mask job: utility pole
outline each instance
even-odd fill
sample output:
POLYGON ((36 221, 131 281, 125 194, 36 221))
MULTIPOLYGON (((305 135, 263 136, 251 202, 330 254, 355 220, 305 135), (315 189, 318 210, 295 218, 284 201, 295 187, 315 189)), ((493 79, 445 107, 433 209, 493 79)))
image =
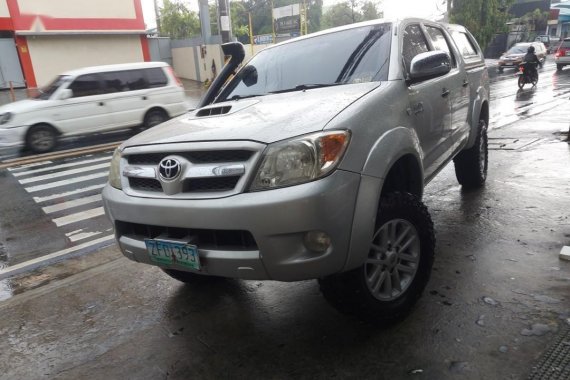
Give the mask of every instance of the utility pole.
POLYGON ((226 43, 231 41, 231 27, 229 7, 228 0, 218 0, 219 24, 219 28, 222 40, 222 43, 226 43))
POLYGON ((157 34, 157 36, 160 36, 161 30, 160 19, 160 15, 159 11, 158 2, 157 0, 154 0, 154 6, 156 22, 157 34))

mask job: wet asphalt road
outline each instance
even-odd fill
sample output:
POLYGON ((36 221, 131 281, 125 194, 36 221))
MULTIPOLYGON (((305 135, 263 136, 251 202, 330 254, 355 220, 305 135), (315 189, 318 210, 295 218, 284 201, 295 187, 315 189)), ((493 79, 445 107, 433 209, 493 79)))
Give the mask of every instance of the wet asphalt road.
MULTIPOLYGON (((424 200, 433 216, 437 234, 436 261, 429 285, 411 316, 393 328, 382 331, 340 314, 325 303, 315 282, 285 283, 230 280, 204 287, 187 287, 165 276, 156 268, 138 265, 121 257, 114 245, 102 241, 85 249, 108 248, 0 282, 0 354, 0 378, 130 378, 134 379, 237 378, 524 379, 558 332, 570 325, 570 263, 559 261, 558 253, 563 245, 570 245, 570 149, 560 132, 570 125, 570 69, 558 73, 550 62, 541 70, 538 88, 519 91, 512 71, 493 78, 492 91, 489 176, 485 189, 473 192, 462 192, 450 165, 427 187, 424 200)), ((26 168, 0 171, 1 259, 11 265, 107 236, 110 226, 101 215, 73 222, 82 213, 65 211, 98 210, 99 201, 66 209, 53 208, 51 189, 40 188, 46 181, 20 183, 43 173, 21 174, 55 165, 69 165, 57 171, 79 170, 70 177, 96 175, 101 169, 83 170, 107 161, 110 151, 26 168), (21 190, 35 186, 32 192, 21 190)), ((68 192, 99 186, 99 177, 64 185, 68 192)))

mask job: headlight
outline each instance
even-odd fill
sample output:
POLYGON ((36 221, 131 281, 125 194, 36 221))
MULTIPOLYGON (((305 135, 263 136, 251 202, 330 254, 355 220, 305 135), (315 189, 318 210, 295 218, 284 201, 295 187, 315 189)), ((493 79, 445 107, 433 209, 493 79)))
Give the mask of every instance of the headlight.
POLYGON ((121 153, 121 149, 117 148, 114 153, 111 161, 108 181, 111 186, 117 189, 122 189, 121 178, 120 167, 121 153))
POLYGON ((2 125, 6 124, 13 118, 13 114, 9 112, 2 114, 0 114, 0 125, 2 125))
POLYGON ((346 150, 351 134, 347 131, 328 131, 305 136, 282 142, 269 145, 265 152, 260 166, 253 182, 250 187, 250 191, 266 190, 276 188, 296 185, 312 181, 326 176, 336 168, 346 150))

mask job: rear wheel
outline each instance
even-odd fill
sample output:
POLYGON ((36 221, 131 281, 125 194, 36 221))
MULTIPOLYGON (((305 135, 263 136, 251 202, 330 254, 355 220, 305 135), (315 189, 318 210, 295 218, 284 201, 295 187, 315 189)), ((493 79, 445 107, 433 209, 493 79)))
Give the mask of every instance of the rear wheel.
POLYGON ((458 182, 465 188, 475 188, 480 187, 486 182, 488 163, 488 149, 487 128, 487 124, 485 120, 480 120, 478 127, 476 140, 474 146, 459 153, 454 159, 455 171, 458 182))
POLYGON ((40 125, 32 126, 29 130, 26 135, 26 147, 35 153, 39 154, 48 152, 54 149, 57 144, 57 133, 55 129, 49 125, 40 125))
POLYGON ((504 69, 502 68, 504 67, 500 66, 498 68, 498 72, 501 73, 502 73, 504 69))
POLYGON ((561 71, 563 69, 563 65, 559 64, 557 64, 556 67, 557 67, 557 71, 561 71))
POLYGON ((148 111, 147 114, 146 113, 143 124, 144 129, 146 129, 151 128, 168 120, 169 118, 168 114, 163 110, 159 109, 155 109, 148 111))
POLYGON ((366 261, 360 267, 347 272, 326 277, 319 280, 320 288, 327 301, 341 312, 352 314, 366 321, 383 326, 392 324, 405 318, 421 295, 429 279, 434 258, 435 237, 432 220, 425 205, 416 197, 408 193, 392 193, 381 199, 376 221, 375 232, 366 261))

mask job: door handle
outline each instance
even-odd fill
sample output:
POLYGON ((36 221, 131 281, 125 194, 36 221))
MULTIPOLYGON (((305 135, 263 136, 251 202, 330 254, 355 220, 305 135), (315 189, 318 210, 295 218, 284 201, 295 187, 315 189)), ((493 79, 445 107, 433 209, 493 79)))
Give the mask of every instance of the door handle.
POLYGON ((104 102, 99 102, 98 105, 100 106, 104 106, 105 105, 104 102))
POLYGON ((469 81, 465 79, 463 82, 462 86, 465 87, 467 87, 469 85, 469 81))
POLYGON ((450 90, 449 90, 445 88, 443 88, 443 91, 441 95, 442 97, 446 97, 450 94, 450 90))
POLYGON ((143 100, 147 100, 147 96, 143 96, 142 99, 143 100))

